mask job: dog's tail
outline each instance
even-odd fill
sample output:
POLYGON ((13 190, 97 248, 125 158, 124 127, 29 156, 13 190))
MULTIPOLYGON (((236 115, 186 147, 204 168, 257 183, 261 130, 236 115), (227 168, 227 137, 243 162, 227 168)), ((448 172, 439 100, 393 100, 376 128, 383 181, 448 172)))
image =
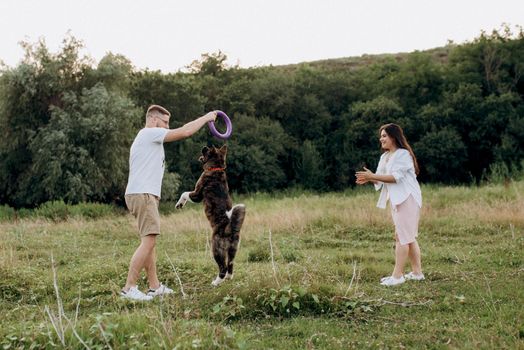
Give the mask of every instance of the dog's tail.
POLYGON ((235 235, 239 233, 244 221, 246 211, 245 206, 244 204, 236 204, 231 210, 230 225, 232 234, 235 235))

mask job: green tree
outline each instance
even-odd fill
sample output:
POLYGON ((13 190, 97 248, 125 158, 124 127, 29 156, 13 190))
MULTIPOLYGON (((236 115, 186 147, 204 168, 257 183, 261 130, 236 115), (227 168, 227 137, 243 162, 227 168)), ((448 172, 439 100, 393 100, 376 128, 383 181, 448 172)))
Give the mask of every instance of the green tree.
POLYGON ((190 73, 202 75, 207 75, 216 76, 228 67, 226 63, 227 59, 227 55, 220 51, 213 53, 206 53, 202 54, 200 60, 195 60, 187 67, 190 73))
POLYGON ((113 201, 123 194, 127 180, 129 147, 136 131, 135 125, 141 114, 129 100, 115 93, 108 92, 100 82, 91 89, 85 89, 80 96, 70 93, 64 93, 63 108, 53 107, 50 122, 40 129, 29 145, 29 149, 33 155, 33 162, 29 173, 31 178, 24 178, 21 184, 21 192, 26 201, 25 205, 59 199, 72 203, 91 201, 113 201))
POLYGON ((131 68, 129 62, 120 56, 107 55, 99 64, 100 72, 92 68, 90 59, 79 55, 82 43, 69 35, 64 41, 60 53, 50 53, 42 40, 35 44, 23 44, 26 54, 24 59, 16 68, 5 68, 0 75, 0 124, 6 136, 0 140, 0 179, 3 185, 1 201, 17 207, 23 206, 32 207, 49 200, 65 200, 71 202, 90 200, 110 201, 121 195, 126 181, 128 147, 136 130, 137 111, 126 96, 128 87, 125 79, 131 68))
POLYGON ((244 76, 240 76, 228 84, 223 86, 217 98, 217 105, 226 112, 232 115, 236 113, 240 114, 253 115, 255 111, 255 107, 251 98, 252 94, 251 90, 252 84, 248 78, 244 76))
POLYGON ((380 155, 378 130, 381 125, 392 122, 397 122, 404 114, 403 109, 393 100, 383 97, 379 97, 370 101, 364 102, 357 102, 351 105, 349 112, 343 116, 340 128, 335 131, 328 140, 326 160, 329 174, 328 181, 334 189, 340 189, 354 184, 354 172, 365 166, 372 169, 376 166, 380 155))
POLYGON ((255 109, 255 116, 260 117, 269 117, 274 120, 278 121, 282 124, 295 113, 294 108, 294 102, 296 98, 296 94, 294 88, 293 77, 291 73, 284 71, 280 71, 266 67, 257 70, 258 76, 252 80, 251 87, 252 96, 251 98, 254 103, 255 109))
POLYGON ((518 112, 510 116, 507 127, 501 137, 500 145, 498 145, 495 151, 495 159, 499 162, 503 162, 508 165, 516 167, 521 166, 524 159, 524 105, 520 105, 518 112))
POLYGON ((425 53, 415 52, 408 56, 406 62, 401 63, 398 70, 386 77, 381 85, 383 94, 397 100, 403 108, 409 114, 414 113, 422 106, 432 102, 434 103, 439 101, 441 95, 444 82, 444 78, 441 65, 433 60, 429 54, 425 53))
POLYGON ((422 181, 448 183, 461 183, 469 180, 469 176, 468 169, 463 166, 467 157, 466 147, 458 133, 452 127, 447 127, 437 131, 431 131, 427 133, 417 142, 412 145, 421 171, 419 176, 422 181))
POLYGON ((77 92, 83 88, 82 77, 91 69, 87 58, 78 56, 82 43, 69 35, 64 39, 62 49, 58 54, 52 54, 47 48, 45 42, 41 40, 34 44, 23 42, 22 46, 25 51, 25 56, 21 63, 15 68, 4 67, 0 75, 0 125, 4 135, 0 140, 0 147, 2 195, 2 201, 15 206, 27 205, 28 201, 24 197, 25 192, 21 188, 21 184, 30 181, 33 155, 29 149, 29 144, 36 135, 39 129, 47 124, 51 116, 50 105, 59 106, 63 104, 63 91, 73 91, 77 92))
POLYGON ((190 75, 181 73, 164 75, 159 71, 145 71, 134 73, 132 77, 132 88, 130 92, 130 96, 136 105, 142 107, 144 114, 149 105, 154 104, 158 104, 163 106, 171 112, 172 116, 170 123, 172 127, 180 126, 187 122, 204 113, 205 98, 200 93, 200 88, 199 81, 194 77, 190 75))
POLYGON ((279 123, 268 118, 256 118, 251 116, 237 115, 234 119, 234 135, 228 142, 228 158, 227 162, 228 170, 228 177, 231 191, 243 192, 270 191, 284 187, 288 183, 284 169, 284 164, 287 160, 287 150, 290 146, 291 141, 279 123))
POLYGON ((484 32, 471 42, 456 47, 450 54, 450 68, 452 81, 457 85, 461 83, 470 83, 480 85, 482 89, 483 95, 500 94, 510 91, 523 91, 523 82, 524 64, 522 60, 524 53, 524 33, 522 27, 519 28, 518 33, 514 34, 508 25, 503 25, 500 30, 494 30, 490 33, 484 32))
POLYGON ((313 142, 309 140, 306 140, 299 149, 299 156, 297 157, 296 166, 297 178, 298 182, 306 188, 318 190, 322 189, 325 185, 325 179, 324 166, 321 155, 316 148, 313 142))
POLYGON ((132 81, 131 78, 134 68, 131 62, 123 55, 108 53, 100 60, 95 70, 90 70, 88 75, 84 78, 87 82, 88 80, 90 87, 98 83, 102 83, 106 89, 113 91, 118 91, 127 96, 130 90, 132 81))

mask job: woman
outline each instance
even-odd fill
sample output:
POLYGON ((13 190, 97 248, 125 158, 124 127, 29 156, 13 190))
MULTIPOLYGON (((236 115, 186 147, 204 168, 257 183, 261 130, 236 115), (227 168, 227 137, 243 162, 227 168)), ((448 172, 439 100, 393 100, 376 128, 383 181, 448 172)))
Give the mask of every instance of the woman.
POLYGON ((389 198, 393 220, 395 227, 395 265, 392 275, 381 279, 381 284, 387 286, 399 285, 407 280, 423 280, 424 276, 422 272, 420 249, 416 239, 418 232, 418 226, 422 201, 421 190, 416 178, 419 170, 416 158, 405 136, 401 127, 395 124, 385 124, 379 130, 381 147, 386 152, 382 154, 375 174, 366 168, 362 171, 356 172, 357 184, 362 185, 370 182, 374 183, 377 191, 381 189, 377 207, 384 209, 389 198), (404 275, 404 267, 409 257, 413 271, 408 274, 404 275))

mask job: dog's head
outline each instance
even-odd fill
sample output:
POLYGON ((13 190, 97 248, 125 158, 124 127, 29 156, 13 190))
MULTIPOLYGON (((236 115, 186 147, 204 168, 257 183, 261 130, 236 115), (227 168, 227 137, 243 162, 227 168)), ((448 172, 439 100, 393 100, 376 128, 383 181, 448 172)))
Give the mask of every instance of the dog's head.
POLYGON ((204 170, 212 168, 226 168, 226 161, 227 147, 228 146, 224 145, 220 148, 213 147, 209 148, 204 146, 202 150, 202 154, 199 158, 199 160, 203 165, 204 170))

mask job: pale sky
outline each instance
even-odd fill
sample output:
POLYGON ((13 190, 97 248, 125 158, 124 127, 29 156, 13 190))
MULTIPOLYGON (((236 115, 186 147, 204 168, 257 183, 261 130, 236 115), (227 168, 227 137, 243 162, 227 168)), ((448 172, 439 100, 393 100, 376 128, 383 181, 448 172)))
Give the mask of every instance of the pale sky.
POLYGON ((68 30, 86 46, 82 53, 98 61, 108 52, 125 55, 136 68, 174 72, 184 68, 203 53, 222 51, 228 56, 228 63, 245 67, 288 64, 325 59, 384 53, 409 52, 443 46, 450 40, 459 43, 473 40, 483 30, 499 29, 502 23, 509 23, 513 32, 517 32, 516 25, 524 25, 524 0, 337 0, 138 0, 0 0, 0 60, 12 68, 23 58, 23 51, 18 43, 22 41, 34 42, 43 37, 52 52, 57 52, 68 30))

